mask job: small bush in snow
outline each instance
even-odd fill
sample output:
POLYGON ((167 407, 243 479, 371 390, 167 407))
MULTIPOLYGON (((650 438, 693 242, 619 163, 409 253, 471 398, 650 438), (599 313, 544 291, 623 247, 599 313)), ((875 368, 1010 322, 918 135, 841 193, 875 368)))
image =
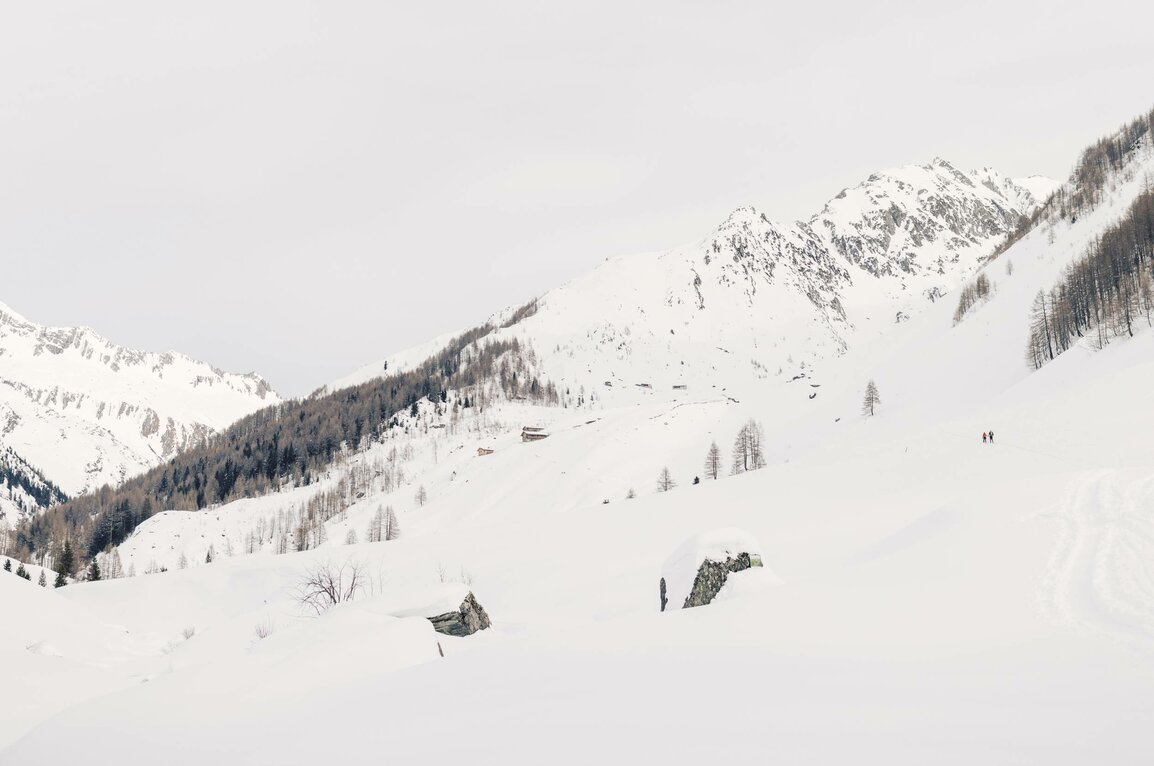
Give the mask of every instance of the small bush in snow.
POLYGON ((346 562, 338 566, 330 562, 326 562, 305 570, 299 582, 294 596, 297 603, 319 615, 335 605, 355 599, 366 585, 366 574, 362 565, 355 562, 346 562))
POLYGON ((254 633, 258 639, 262 639, 266 638, 273 633, 275 627, 271 618, 267 618, 257 623, 254 627, 254 633))
POLYGON ((438 579, 440 583, 446 583, 459 582, 467 585, 472 586, 474 579, 473 575, 466 569, 462 565, 457 576, 450 576, 447 572, 447 568, 444 563, 438 563, 437 568, 438 579))
POLYGON ((195 634, 196 630, 195 626, 188 626, 183 629, 182 634, 184 640, 188 640, 192 638, 195 634))

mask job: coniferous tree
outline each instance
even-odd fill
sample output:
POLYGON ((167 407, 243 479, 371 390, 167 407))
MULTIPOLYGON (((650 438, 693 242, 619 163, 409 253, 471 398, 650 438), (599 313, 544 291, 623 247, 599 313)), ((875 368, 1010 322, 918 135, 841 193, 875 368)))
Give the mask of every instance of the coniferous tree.
POLYGON ((387 506, 384 520, 385 526, 385 540, 388 541, 399 539, 401 533, 395 512, 392 506, 387 506))
POLYGON ((963 286, 959 293, 959 302, 953 318, 954 324, 959 323, 968 311, 977 305, 989 299, 993 288, 992 283, 985 273, 980 273, 975 280, 963 286))
POLYGON ((75 557, 70 539, 66 537, 60 554, 57 568, 59 573, 66 577, 70 577, 74 574, 75 566, 75 557))
POLYGON ((96 558, 93 558, 90 563, 87 573, 87 581, 97 581, 101 580, 101 573, 99 565, 96 558))
MULTIPOLYGON (((215 436, 116 488, 107 487, 61 503, 21 523, 13 536, 15 558, 29 560, 37 555, 57 554, 64 538, 82 541, 68 577, 95 556, 116 546, 157 510, 194 510, 244 497, 259 497, 287 487, 310 485, 342 455, 387 437, 395 429, 411 427, 400 418, 415 402, 439 400, 441 392, 471 407, 483 408, 495 390, 507 397, 560 406, 562 400, 555 385, 536 376, 533 350, 516 338, 494 339, 488 337, 497 327, 488 324, 460 334, 419 365, 352 387, 280 403, 246 416, 215 436)), ((268 538, 276 548, 277 537, 268 538)))
POLYGON ((39 576, 38 581, 38 585, 42 587, 47 587, 47 580, 46 575, 44 570, 42 569, 39 576))
POLYGON ((1032 304, 1030 312, 1030 332, 1027 355, 1034 367, 1039 368, 1048 361, 1054 359, 1054 345, 1050 319, 1045 294, 1039 290, 1032 304))
POLYGON ((3 568, 5 572, 11 572, 12 568, 11 559, 6 558, 4 563, 3 568))
POLYGON ((113 549, 104 559, 105 562, 102 569, 102 574, 105 579, 114 579, 124 577, 123 567, 118 549, 113 549))
POLYGON ((29 580, 31 579, 30 575, 24 565, 21 561, 16 571, 16 575, 24 579, 29 580))
POLYGON ((1145 319, 1147 325, 1154 325, 1154 190, 1147 190, 1135 200, 1125 216, 1091 242, 1080 259, 1070 265, 1061 279, 1047 293, 1040 290, 1031 306, 1026 361, 1038 369, 1085 338, 1100 349, 1114 337, 1132 337, 1138 321, 1145 319))
POLYGON ((385 527, 385 512, 383 506, 378 506, 370 522, 366 537, 368 543, 377 542, 382 541, 385 527))
POLYGON ((664 467, 659 475, 657 486, 658 492, 667 492, 676 486, 676 482, 674 480, 668 467, 664 467))
POLYGON ((748 471, 763 468, 766 464, 763 447, 764 435, 761 424, 750 418, 739 430, 734 443, 732 457, 733 459, 731 473, 735 475, 748 471))
POLYGON ((864 415, 873 416, 876 408, 881 402, 880 395, 876 383, 871 379, 867 385, 863 402, 863 406, 862 410, 864 415))
POLYGON ((719 478, 721 469, 721 451, 715 440, 713 441, 709 448, 705 462, 705 473, 706 477, 716 480, 719 478))

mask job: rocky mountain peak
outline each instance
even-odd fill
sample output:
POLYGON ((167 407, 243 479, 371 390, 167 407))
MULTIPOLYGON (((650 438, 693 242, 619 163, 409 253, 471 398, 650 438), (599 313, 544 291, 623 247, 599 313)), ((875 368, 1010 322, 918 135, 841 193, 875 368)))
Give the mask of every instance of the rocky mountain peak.
POLYGON ((0 446, 13 450, 27 464, 70 495, 122 480, 200 441, 244 415, 280 400, 269 384, 257 374, 231 374, 177 352, 156 353, 123 347, 88 327, 50 327, 36 324, 0 303, 0 446))

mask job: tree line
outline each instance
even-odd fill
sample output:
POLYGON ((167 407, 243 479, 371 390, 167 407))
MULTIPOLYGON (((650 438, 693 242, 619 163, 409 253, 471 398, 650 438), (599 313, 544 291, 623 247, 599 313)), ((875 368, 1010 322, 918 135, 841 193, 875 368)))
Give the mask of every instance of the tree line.
POLYGON ((1133 154, 1149 141, 1154 129, 1154 108, 1147 113, 1136 118, 1111 135, 1103 138, 1085 149, 1076 166, 1071 177, 1072 189, 1068 194, 1062 194, 1059 199, 1063 217, 1076 214, 1081 210, 1091 208, 1099 204, 1108 181, 1124 169, 1133 154))
POLYGON ((971 309, 989 299, 993 289, 991 279, 984 273, 980 273, 975 279, 965 284, 959 292, 959 302, 954 314, 953 321, 955 325, 959 323, 971 309))
POLYGON ((4 454, 0 454, 0 488, 8 487, 14 504, 21 512, 30 512, 40 508, 46 508, 66 500, 66 495, 53 483, 27 464, 10 448, 5 448, 4 454), (24 501, 24 496, 30 498, 35 505, 29 508, 24 501))
POLYGON ((1135 322, 1144 320, 1149 326, 1154 309, 1154 190, 1148 190, 1137 198, 1123 218, 1089 245, 1084 255, 1068 267, 1059 282, 1047 293, 1039 291, 1031 307, 1026 359, 1036 370, 1087 336, 1101 348, 1113 337, 1133 335, 1135 322))
POLYGON ((338 455, 361 449, 390 429, 405 427, 404 412, 416 415, 423 400, 443 408, 466 408, 484 405, 492 383, 505 396, 556 405, 560 397, 552 383, 540 381, 524 360, 533 353, 515 338, 485 338, 496 328, 487 324, 454 337, 442 350, 414 368, 330 393, 276 404, 242 418, 224 431, 155 468, 114 488, 106 485, 94 493, 71 499, 19 524, 14 533, 13 556, 27 560, 44 560, 60 553, 66 540, 77 546, 77 553, 86 560, 126 539, 136 527, 160 510, 197 510, 245 497, 261 496, 288 486, 310 485, 338 455))
POLYGON ((1055 191, 1048 200, 1028 217, 1023 219, 1016 228, 992 253, 989 260, 996 259, 1036 227, 1043 218, 1053 217, 1073 221, 1099 204, 1111 180, 1123 172, 1134 154, 1154 139, 1154 108, 1134 119, 1109 136, 1105 137, 1083 150, 1067 184, 1055 191))

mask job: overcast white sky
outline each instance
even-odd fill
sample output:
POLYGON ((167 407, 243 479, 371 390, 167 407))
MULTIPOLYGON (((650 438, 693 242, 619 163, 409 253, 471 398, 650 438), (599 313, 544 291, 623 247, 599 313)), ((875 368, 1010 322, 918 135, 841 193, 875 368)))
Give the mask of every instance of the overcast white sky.
POLYGON ((662 249, 702 237, 734 207, 752 203, 779 220, 808 216, 839 190, 882 168, 944 157, 963 167, 993 166, 1011 175, 1065 175, 1082 146, 1154 104, 1154 12, 1150 3, 692 2, 477 3, 473 2, 146 2, 7 4, 0 12, 0 300, 42 324, 87 324, 121 343, 154 350, 177 349, 235 371, 258 370, 288 396, 302 393, 392 351, 477 322, 504 305, 522 302, 616 254, 662 249))

